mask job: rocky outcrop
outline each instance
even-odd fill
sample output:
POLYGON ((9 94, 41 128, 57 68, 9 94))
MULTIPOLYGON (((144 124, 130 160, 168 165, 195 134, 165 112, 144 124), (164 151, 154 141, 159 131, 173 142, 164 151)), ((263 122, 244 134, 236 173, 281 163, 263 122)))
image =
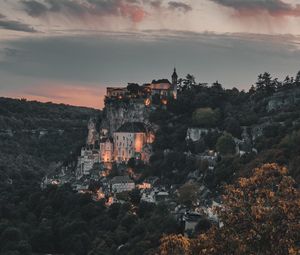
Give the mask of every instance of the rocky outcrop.
POLYGON ((105 117, 102 124, 102 128, 109 130, 110 135, 125 123, 128 122, 141 122, 149 125, 149 115, 152 107, 145 106, 144 100, 140 99, 135 100, 130 100, 125 102, 119 101, 115 101, 107 102, 105 106, 104 113, 105 117))
POLYGON ((284 91, 276 92, 273 96, 269 98, 267 107, 267 111, 271 111, 280 109, 294 105, 300 103, 300 89, 298 88, 293 88, 295 89, 291 89, 284 91))

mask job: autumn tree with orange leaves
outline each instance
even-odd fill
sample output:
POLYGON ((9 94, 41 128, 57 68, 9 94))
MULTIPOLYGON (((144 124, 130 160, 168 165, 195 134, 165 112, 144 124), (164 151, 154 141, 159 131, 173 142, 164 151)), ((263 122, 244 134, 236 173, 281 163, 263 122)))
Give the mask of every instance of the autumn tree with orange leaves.
POLYGON ((176 234, 172 235, 165 236, 161 239, 160 254, 161 255, 181 255, 188 254, 190 250, 190 240, 187 238, 181 235, 174 235, 176 234))
MULTIPOLYGON (((220 222, 219 226, 215 226, 197 238, 189 240, 189 249, 182 255, 217 255, 221 254, 228 255, 293 255, 300 254, 300 193, 295 182, 291 177, 287 176, 287 168, 278 166, 277 164, 266 164, 259 168, 255 169, 251 178, 240 178, 235 184, 226 186, 222 206, 216 209, 220 222)), ((161 252, 164 247, 164 239, 162 239, 161 252)))

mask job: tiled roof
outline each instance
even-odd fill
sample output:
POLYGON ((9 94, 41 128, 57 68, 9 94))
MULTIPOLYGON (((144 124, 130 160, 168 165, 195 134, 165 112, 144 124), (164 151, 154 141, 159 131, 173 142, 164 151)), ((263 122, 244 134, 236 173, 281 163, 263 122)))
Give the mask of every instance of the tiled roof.
POLYGON ((127 176, 116 176, 111 180, 111 184, 122 183, 134 183, 133 180, 132 180, 127 176))
POLYGON ((167 79, 160 79, 158 80, 154 80, 153 79, 152 84, 159 84, 166 83, 171 84, 169 80, 167 79))

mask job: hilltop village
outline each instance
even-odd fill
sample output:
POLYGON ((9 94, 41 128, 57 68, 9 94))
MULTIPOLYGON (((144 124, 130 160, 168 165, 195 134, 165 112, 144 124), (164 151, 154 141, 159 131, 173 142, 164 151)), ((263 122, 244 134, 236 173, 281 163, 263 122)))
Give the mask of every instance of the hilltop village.
POLYGON ((174 70, 171 84, 168 79, 157 80, 153 80, 151 84, 145 84, 141 87, 137 84, 130 84, 126 87, 122 87, 116 88, 108 87, 105 99, 104 115, 98 132, 95 119, 90 120, 88 126, 88 133, 86 146, 82 148, 81 155, 78 160, 77 179, 85 175, 89 175, 92 168, 95 163, 99 163, 103 164, 104 169, 109 170, 112 168, 112 163, 122 164, 126 163, 133 158, 146 163, 149 162, 152 150, 151 145, 155 138, 155 127, 149 122, 149 113, 155 110, 157 105, 165 105, 170 98, 176 99, 177 93, 177 77, 176 70, 174 70))
MULTIPOLYGON (((69 171, 68 167, 62 169, 61 173, 54 177, 45 177, 42 183, 42 188, 49 184, 60 185, 71 182, 73 186, 79 193, 90 192, 89 188, 92 181, 97 181, 101 180, 101 186, 94 195, 95 199, 107 198, 108 204, 118 201, 116 194, 129 191, 138 187, 148 189, 156 182, 158 178, 153 178, 143 183, 138 184, 134 181, 139 178, 133 174, 127 166, 132 159, 147 165, 152 153, 152 144, 155 139, 155 133, 159 127, 149 121, 149 115, 159 107, 165 107, 170 99, 176 100, 177 94, 178 75, 175 68, 171 77, 172 83, 167 79, 154 80, 150 83, 140 85, 132 83, 125 87, 107 87, 105 99, 105 106, 103 110, 103 117, 99 126, 95 117, 91 118, 88 124, 88 132, 85 146, 81 148, 80 156, 78 157, 75 174, 69 171), (115 176, 110 178, 113 171, 115 176)), ((154 202, 156 198, 147 196, 144 197, 145 200, 154 202)), ((162 192, 162 196, 168 192, 162 192)))
MULTIPOLYGON (((200 84, 194 84, 192 79, 184 81, 183 85, 174 68, 171 78, 171 82, 167 79, 154 80, 150 83, 141 85, 130 83, 125 87, 108 87, 105 98, 105 105, 100 123, 96 116, 91 118, 88 124, 88 130, 86 144, 82 147, 75 166, 71 164, 64 166, 58 175, 45 177, 42 182, 43 189, 49 184, 60 185, 69 183, 78 193, 90 193, 95 201, 105 200, 105 205, 109 208, 112 204, 129 202, 136 193, 141 202, 156 204, 164 202, 179 224, 184 226, 184 233, 189 235, 195 231, 195 227, 202 218, 207 219, 211 222, 218 223, 218 219, 214 213, 213 207, 220 206, 221 199, 218 190, 220 184, 231 180, 236 174, 238 167, 264 154, 258 154, 265 146, 261 139, 266 139, 272 130, 282 130, 286 124, 282 119, 273 117, 274 112, 287 112, 294 109, 300 102, 300 93, 298 85, 279 87, 267 96, 262 97, 266 90, 249 91, 248 94, 231 90, 224 90, 220 84, 216 83, 210 87, 200 84), (195 109, 191 115, 191 120, 179 119, 180 113, 185 116, 184 104, 190 104, 190 102, 175 103, 180 99, 180 93, 187 93, 194 90, 199 93, 209 93, 210 97, 214 98, 214 104, 218 105, 218 97, 227 97, 223 101, 232 101, 232 108, 236 102, 242 107, 232 110, 234 108, 214 109, 210 108, 204 98, 195 102, 200 105, 185 109, 195 109), (256 105, 260 105, 260 117, 254 119, 252 114, 255 110, 256 105), (148 165, 151 165, 151 174, 145 174, 148 165), (170 111, 177 111, 176 114, 169 114, 170 111), (233 116, 239 116, 239 123, 233 116), (155 153, 154 144, 159 151, 155 153), (181 108, 172 108, 172 104, 181 108), (224 122, 217 122, 222 118, 224 122)), ((294 128, 299 124, 299 120, 295 120, 289 127, 294 128)), ((220 99, 220 105, 224 104, 220 99)))

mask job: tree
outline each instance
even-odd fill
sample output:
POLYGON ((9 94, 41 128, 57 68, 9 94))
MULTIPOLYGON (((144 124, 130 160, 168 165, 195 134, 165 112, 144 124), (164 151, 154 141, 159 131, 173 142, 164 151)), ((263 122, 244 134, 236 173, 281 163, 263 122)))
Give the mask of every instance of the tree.
POLYGON ((199 189, 198 185, 193 183, 192 184, 188 183, 185 184, 179 188, 178 193, 178 202, 187 206, 188 207, 192 207, 192 206, 197 200, 199 189))
MULTIPOLYGON (((188 252, 192 254, 207 255, 216 255, 220 254, 229 255, 233 254, 238 255, 248 254, 277 255, 287 254, 294 255, 300 254, 300 227, 299 223, 300 215, 300 192, 296 185, 294 179, 287 175, 287 168, 274 164, 266 164, 261 167, 255 169, 252 176, 248 178, 240 178, 232 185, 225 186, 225 192, 222 199, 222 206, 215 208, 220 224, 211 228, 208 232, 200 235, 195 239, 190 240, 190 247, 188 252)), ((180 248, 181 241, 177 244, 180 248)), ((175 243, 172 247, 177 247, 175 243)), ((163 248, 170 247, 165 245, 163 248)))
POLYGON ((181 235, 171 235, 167 236, 164 236, 161 240, 161 244, 159 250, 159 254, 162 255, 186 255, 190 254, 190 240, 187 238, 181 235))
POLYGON ((180 89, 183 91, 187 90, 192 88, 192 86, 196 85, 195 78, 193 75, 189 74, 187 74, 186 78, 182 80, 181 78, 179 81, 180 85, 180 89), (180 84, 184 83, 183 84, 183 85, 180 84))
POLYGON ((287 134, 281 141, 279 145, 281 148, 285 149, 290 152, 288 153, 293 153, 298 154, 300 151, 299 145, 300 141, 300 129, 299 131, 295 131, 290 134, 287 134))
POLYGON ((270 95, 274 93, 276 89, 278 83, 277 79, 272 79, 271 75, 269 73, 265 72, 264 74, 260 74, 258 77, 258 81, 256 83, 256 91, 260 93, 262 94, 260 95, 270 95))
POLYGON ((135 205, 138 205, 140 202, 141 197, 140 190, 138 189, 133 189, 133 190, 129 192, 130 201, 135 205))
POLYGON ((134 83, 129 83, 127 87, 127 91, 128 90, 130 94, 135 95, 137 95, 140 89, 140 86, 138 84, 134 83))
POLYGON ((220 115, 219 111, 218 110, 214 110, 211 108, 199 108, 195 110, 192 116, 193 123, 197 126, 204 127, 214 127, 217 123, 219 119, 220 115))
POLYGON ((232 136, 230 134, 226 133, 227 134, 222 135, 218 140, 216 145, 217 151, 224 155, 233 154, 235 153, 235 150, 236 146, 232 136))
POLYGON ((300 71, 299 71, 296 76, 295 81, 296 85, 299 85, 300 83, 300 71))
POLYGON ((240 137, 242 132, 242 131, 239 121, 234 118, 230 117, 230 118, 225 119, 224 124, 225 130, 229 133, 236 137, 240 137))

